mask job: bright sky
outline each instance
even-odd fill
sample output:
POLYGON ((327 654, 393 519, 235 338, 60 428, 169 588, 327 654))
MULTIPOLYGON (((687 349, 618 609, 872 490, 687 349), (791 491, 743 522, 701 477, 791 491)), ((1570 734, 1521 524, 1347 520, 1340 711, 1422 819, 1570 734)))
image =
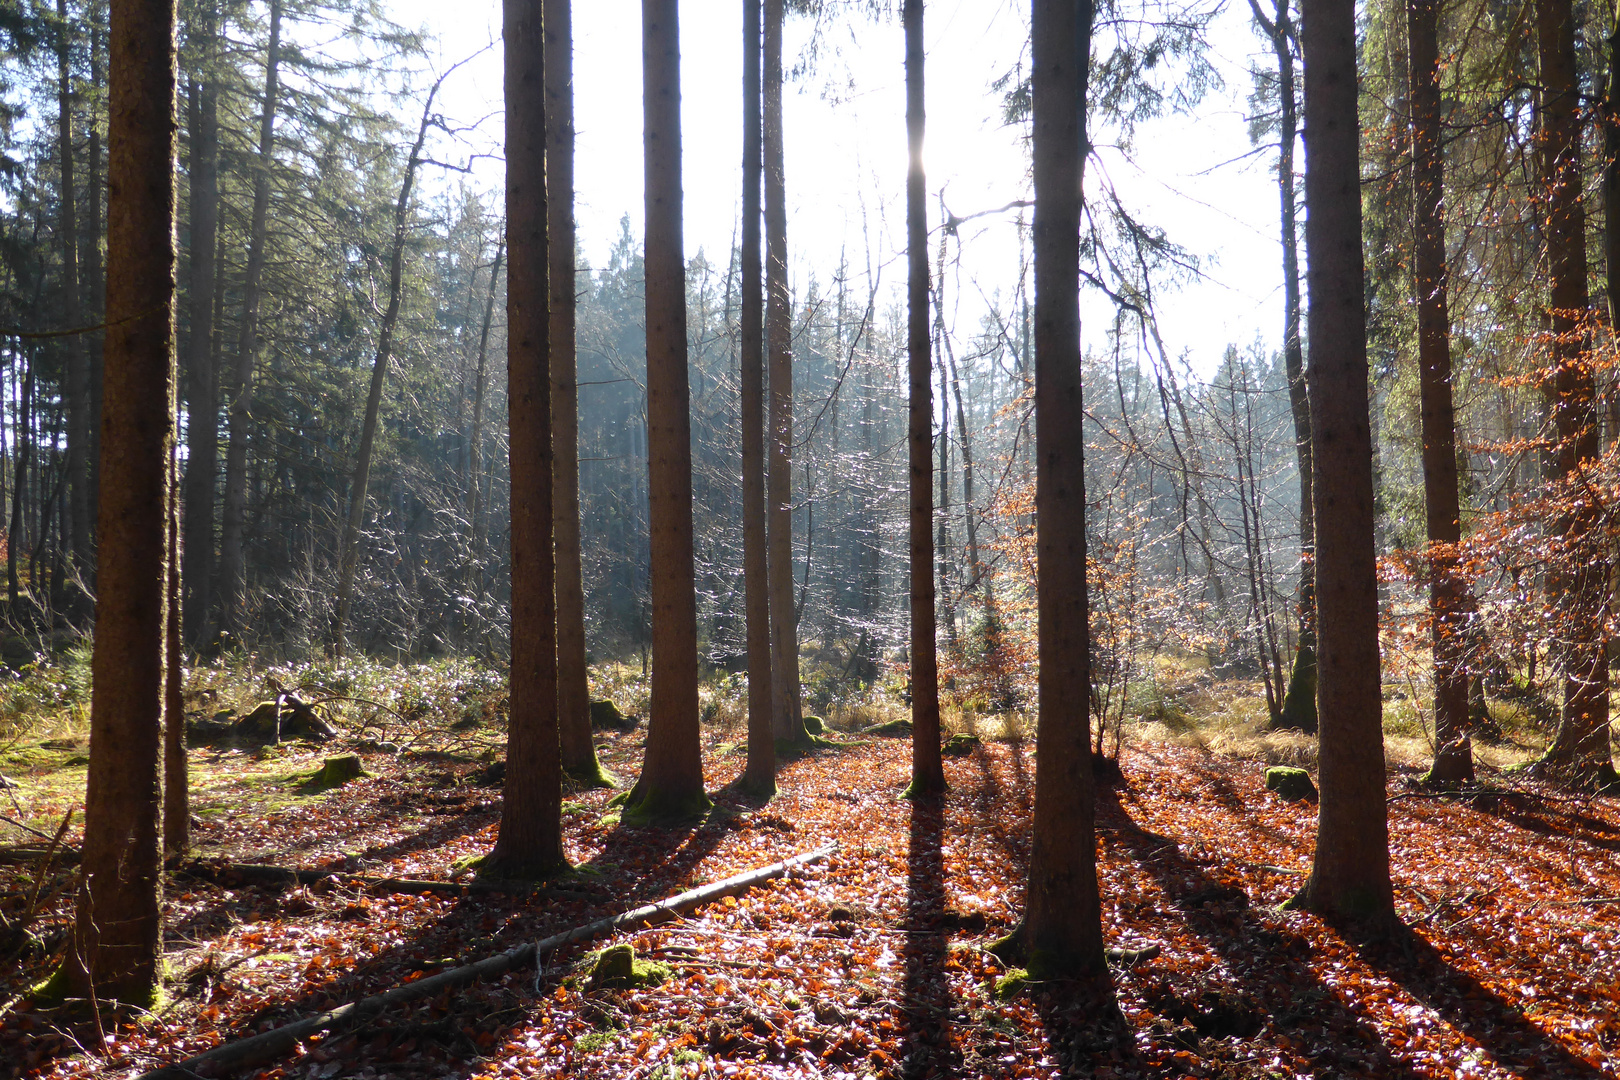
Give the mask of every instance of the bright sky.
MULTIPOLYGON (((1229 3, 1213 27, 1214 63, 1227 85, 1205 99, 1196 118, 1172 117, 1139 128, 1132 161, 1114 148, 1100 147, 1089 169, 1108 176, 1143 219, 1160 226, 1203 261, 1204 278, 1159 294, 1161 325, 1171 354, 1186 351, 1201 372, 1213 368, 1228 342, 1244 347, 1258 336, 1273 350, 1280 339, 1281 297, 1276 190, 1270 153, 1249 156, 1245 114, 1250 62, 1266 64, 1269 56, 1250 28, 1247 5, 1229 3)), ((863 273, 869 245, 886 292, 903 286, 903 187, 905 160, 903 41, 897 19, 833 29, 814 72, 786 87, 785 110, 789 232, 797 288, 812 270, 824 284, 832 278, 842 252, 863 273)), ((938 0, 927 8, 928 132, 926 150, 931 225, 938 228, 940 188, 949 209, 960 217, 1028 197, 1027 160, 1014 131, 999 123, 999 98, 989 84, 1016 62, 1027 40, 1027 7, 1004 0, 938 0)), ((574 4, 577 210, 581 245, 589 262, 601 263, 625 213, 639 238, 642 218, 640 6, 635 0, 595 0, 574 4)), ((740 195, 741 5, 732 0, 690 0, 682 5, 684 183, 687 254, 703 250, 720 265, 735 237, 740 195)), ((976 293, 1011 292, 1018 268, 1015 214, 1010 212, 964 226, 962 275, 948 284, 962 303, 955 315, 957 333, 972 334, 983 306, 976 293)), ((437 35, 440 71, 499 36, 499 5, 445 6, 429 0, 394 0, 394 17, 437 35)), ((441 93, 445 115, 467 122, 488 114, 487 139, 499 147, 500 53, 498 48, 451 76, 441 93)), ((1098 346, 1109 309, 1093 297, 1085 302, 1083 334, 1088 347, 1098 346)), ((809 39, 809 21, 789 19, 788 67, 809 39)), ((499 163, 490 162, 475 182, 499 191, 499 163)))

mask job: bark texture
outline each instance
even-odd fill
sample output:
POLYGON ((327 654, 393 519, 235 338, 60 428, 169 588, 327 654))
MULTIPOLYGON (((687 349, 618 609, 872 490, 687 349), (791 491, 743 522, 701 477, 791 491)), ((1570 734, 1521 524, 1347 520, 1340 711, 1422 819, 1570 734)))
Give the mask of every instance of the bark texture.
POLYGON ((574 187, 574 141, 571 0, 544 0, 547 151, 547 185, 550 313, 549 322, 554 461, 554 543, 556 566, 558 709, 562 768, 570 774, 590 783, 605 779, 595 751, 590 724, 579 494, 574 187))
POLYGON ((61 974, 62 988, 72 995, 151 1005, 159 977, 161 952, 160 843, 165 616, 169 559, 167 518, 169 467, 176 432, 173 411, 175 282, 173 155, 176 87, 173 0, 129 0, 114 6, 111 21, 108 233, 109 257, 106 407, 102 439, 104 484, 98 513, 102 540, 92 678, 91 760, 88 774, 82 876, 72 940, 61 974))
POLYGON ((1447 297, 1440 79, 1438 44, 1439 0, 1407 0, 1414 208, 1413 278, 1418 314, 1418 354, 1427 535, 1430 545, 1430 616, 1433 634, 1435 753, 1428 780, 1439 785, 1472 781, 1474 774, 1469 736, 1469 677, 1466 658, 1467 591, 1460 575, 1456 547, 1460 539, 1460 516, 1447 297))
POLYGON ((763 49, 763 124, 766 297, 766 344, 769 368, 769 431, 767 489, 767 533, 772 655, 771 676, 775 733, 778 738, 796 742, 805 740, 800 685, 796 608, 794 602, 791 457, 793 430, 792 314, 787 271, 782 47, 784 0, 764 0, 763 49))
POLYGON ((758 795, 774 793, 776 766, 772 704, 773 667, 767 551, 762 258, 761 254, 762 94, 761 0, 743 0, 743 174, 741 239, 740 394, 745 607, 748 674, 748 759, 743 782, 758 795))
POLYGON ((1317 606, 1319 621, 1320 810, 1313 869, 1295 903, 1328 915, 1394 921, 1386 816, 1371 444, 1366 348, 1354 0, 1318 0, 1303 27, 1306 129, 1308 335, 1312 345, 1309 388, 1315 446, 1313 489, 1318 516, 1335 524, 1317 537, 1317 606))
POLYGON ((1556 613, 1564 684, 1560 722, 1552 745, 1537 766, 1537 771, 1585 789, 1616 783, 1609 734, 1609 673, 1602 627, 1609 613, 1608 556, 1602 537, 1602 510, 1581 483, 1584 468, 1600 454, 1596 385, 1588 351, 1589 294, 1581 163, 1581 91, 1575 49, 1575 18, 1570 0, 1538 0, 1535 8, 1541 91, 1537 104, 1537 159, 1542 195, 1541 214, 1548 266, 1550 346, 1544 392, 1548 399, 1557 444, 1553 457, 1556 478, 1562 483, 1565 512, 1548 526, 1562 546, 1562 565, 1548 575, 1549 598, 1556 613))
POLYGON ((557 674, 555 620, 549 344, 545 97, 542 0, 504 0, 503 11, 505 60, 507 252, 508 384, 510 438, 512 598, 510 716, 502 810, 498 839, 486 865, 501 874, 540 876, 565 866, 561 827, 561 769, 557 711, 557 674))
POLYGON ((1037 575, 1039 696, 1033 841, 1026 915, 1019 934, 1030 972, 1044 979, 1105 971, 1095 859, 1094 793, 1089 734, 1090 679, 1080 343, 1078 238, 1086 141, 1084 114, 1093 6, 1071 0, 1034 0, 1032 72, 1035 206, 1034 210, 1037 575))
POLYGON ((647 819, 679 819, 701 813, 709 804, 703 788, 699 719, 690 425, 681 182, 680 57, 676 0, 642 0, 646 247, 645 266, 652 666, 649 728, 642 774, 628 800, 626 814, 647 819))
POLYGON ((922 156, 926 121, 924 83, 923 0, 906 0, 902 9, 905 36, 909 164, 906 184, 908 268, 908 446, 909 480, 910 663, 912 742, 911 790, 919 795, 943 791, 945 785, 941 752, 934 578, 932 440, 933 416, 925 178, 922 156))

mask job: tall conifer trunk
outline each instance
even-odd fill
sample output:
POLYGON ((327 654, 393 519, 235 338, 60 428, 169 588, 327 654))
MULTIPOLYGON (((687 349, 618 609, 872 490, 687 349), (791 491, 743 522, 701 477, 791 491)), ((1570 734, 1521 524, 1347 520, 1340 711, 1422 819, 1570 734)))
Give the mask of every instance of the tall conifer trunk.
POLYGON ((109 258, 106 404, 99 531, 102 540, 92 673, 91 761, 88 774, 80 888, 72 940, 57 981, 60 989, 75 996, 114 999, 151 1008, 160 976, 162 945, 160 841, 165 618, 169 550, 167 522, 169 467, 176 432, 173 411, 175 282, 173 157, 175 85, 173 0, 128 0, 114 6, 111 25, 109 258))
POLYGON ((1023 959, 1037 979, 1105 974, 1095 851, 1094 788, 1090 750, 1090 645, 1086 572, 1084 458, 1079 309, 1079 235, 1084 160, 1089 148, 1084 113, 1094 6, 1087 0, 1034 0, 1032 27, 1033 156, 1034 160, 1035 364, 1038 657, 1039 661, 1035 807, 1026 914, 1015 933, 996 947, 999 954, 1023 959))
POLYGON ((764 0, 763 53, 763 126, 766 295, 766 345, 769 369, 769 430, 767 492, 767 533, 772 659, 770 672, 773 690, 774 731, 778 738, 797 742, 805 739, 800 686, 796 608, 794 603, 791 458, 793 431, 792 313, 787 271, 782 47, 784 0, 764 0))
POLYGON ((556 620, 552 498, 553 468, 551 417, 548 220, 546 177, 545 59, 542 0, 504 0, 503 9, 505 55, 508 362, 508 395, 510 434, 512 595, 510 715, 501 822, 497 842, 485 865, 496 873, 540 877, 566 866, 561 829, 561 767, 557 712, 556 620))
POLYGON ((941 751, 934 572, 932 432, 933 418, 928 259, 924 169, 922 158, 926 122, 923 26, 925 0, 905 0, 903 7, 909 160, 907 179, 908 318, 908 423, 910 612, 909 643, 912 733, 911 793, 925 796, 945 790, 941 751))
POLYGON ((703 788, 699 717, 692 493, 691 432, 681 187, 680 56, 677 0, 642 0, 646 230, 645 269, 652 665, 649 727, 642 773, 627 801, 625 814, 638 819, 684 819, 703 812, 710 805, 703 788))
POLYGON ((545 0, 547 169, 550 320, 549 324, 554 452, 554 538, 556 557, 558 712, 563 767, 572 777, 589 783, 612 784, 597 760, 590 724, 579 496, 574 185, 573 49, 570 0, 545 0))
POLYGON ((1370 420, 1364 296, 1354 0, 1317 0, 1302 28, 1305 86, 1308 289, 1308 331, 1312 352, 1309 393, 1316 448, 1333 448, 1315 455, 1313 490, 1317 515, 1335 526, 1317 536, 1317 600, 1319 644, 1320 802, 1316 847, 1311 875, 1293 903, 1328 915, 1356 917, 1383 924, 1394 920, 1386 815, 1370 420))
POLYGON ((279 73, 282 0, 269 0, 270 20, 265 77, 253 182, 253 195, 238 342, 231 393, 219 565, 220 629, 238 640, 242 631, 245 582, 244 538, 247 497, 247 459, 249 428, 252 422, 252 392, 259 347, 258 323, 268 219, 270 170, 273 162, 276 101, 279 90, 279 73))
POLYGON ((772 708, 773 666, 767 550, 764 379, 764 344, 761 239, 762 124, 762 79, 761 0, 743 0, 743 161, 740 342, 740 395, 745 606, 748 674, 748 757, 744 782, 755 794, 767 796, 775 791, 775 728, 772 708))
POLYGON ((1465 646, 1468 611, 1455 548, 1461 535, 1447 296, 1438 30, 1439 0, 1407 0, 1414 208, 1413 276, 1418 312, 1418 354, 1427 534, 1430 545, 1430 615, 1433 633, 1435 753, 1428 779, 1432 783, 1453 784, 1474 779, 1468 728, 1469 686, 1465 646))
POLYGON ((1548 528, 1562 549, 1562 566, 1548 576, 1548 595, 1557 613, 1564 687, 1560 722, 1551 747, 1536 765, 1537 771, 1586 789, 1616 783, 1609 734, 1609 675, 1603 626, 1609 614, 1608 555, 1602 535, 1602 510, 1586 491, 1581 474, 1600 453, 1595 379, 1587 355, 1589 304, 1581 158, 1581 90, 1575 52, 1575 20, 1571 0, 1536 0, 1536 17, 1541 90, 1537 102, 1538 165, 1549 282, 1550 353, 1543 390, 1549 401, 1557 443, 1553 458, 1565 510, 1548 528))

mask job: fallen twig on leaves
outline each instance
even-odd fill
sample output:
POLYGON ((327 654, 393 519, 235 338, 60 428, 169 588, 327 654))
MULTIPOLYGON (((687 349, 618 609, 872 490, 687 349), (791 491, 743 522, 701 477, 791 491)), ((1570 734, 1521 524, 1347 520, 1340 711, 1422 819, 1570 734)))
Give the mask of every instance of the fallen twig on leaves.
POLYGON ((179 871, 221 885, 234 876, 246 881, 271 884, 310 885, 333 877, 364 887, 373 892, 414 893, 430 892, 449 895, 483 894, 540 894, 561 899, 600 901, 610 898, 608 894, 569 889, 522 881, 451 881, 368 876, 333 870, 291 868, 261 864, 227 863, 221 864, 199 861, 179 866, 179 871))
POLYGON ((533 943, 526 943, 481 961, 442 972, 272 1030, 220 1046, 184 1060, 143 1074, 138 1080, 194 1080, 199 1075, 258 1064, 287 1053, 301 1040, 367 1020, 393 1006, 435 995, 439 992, 505 974, 564 946, 612 932, 663 921, 679 911, 742 892, 755 885, 788 874, 792 869, 822 860, 838 848, 836 843, 760 868, 737 875, 613 916, 595 921, 533 943))

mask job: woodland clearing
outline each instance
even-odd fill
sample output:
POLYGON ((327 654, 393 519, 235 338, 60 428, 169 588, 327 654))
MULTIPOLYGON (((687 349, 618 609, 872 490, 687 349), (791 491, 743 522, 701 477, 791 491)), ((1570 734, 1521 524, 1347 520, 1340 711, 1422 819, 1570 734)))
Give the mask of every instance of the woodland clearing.
MULTIPOLYGON (((896 799, 908 779, 909 745, 900 738, 852 738, 784 760, 778 796, 762 808, 725 789, 744 765, 727 724, 706 728, 705 769, 718 806, 702 821, 679 830, 623 826, 606 790, 568 790, 564 807, 568 853, 580 871, 541 897, 446 889, 494 840, 500 796, 485 774, 497 724, 450 726, 423 709, 399 708, 388 721, 402 748, 362 751, 366 776, 322 792, 306 781, 332 750, 298 744, 191 749, 196 854, 216 871, 172 874, 166 896, 170 998, 156 1014, 99 1028, 17 1000, 48 971, 70 908, 71 867, 41 874, 44 842, 12 847, 0 872, 0 910, 12 921, 44 882, 32 947, 1 978, 0 1058, 6 1077, 129 1077, 255 1032, 834 841, 841 847, 826 861, 663 925, 564 949, 544 964, 416 1002, 246 1074, 269 1080, 402 1077, 997 1076, 1407 1077, 1620 1076, 1620 800, 1569 795, 1491 770, 1479 788, 1441 799, 1414 787, 1415 771, 1396 763, 1388 786, 1393 872, 1405 937, 1367 945, 1311 916, 1279 911, 1310 865, 1315 808, 1264 791, 1265 762, 1165 739, 1162 727, 1127 734, 1120 780, 1098 794, 1099 874, 1117 1011, 1083 984, 1018 984, 981 947, 1007 931, 1023 894, 1033 782, 1033 742, 990 739, 946 764, 950 793, 935 805, 896 799), (595 950, 621 942, 668 968, 661 985, 592 989, 581 966, 595 950), (328 875, 308 885, 262 883, 216 869, 232 862, 316 869, 328 875), (439 881, 435 890, 376 890, 346 875, 439 881)), ((72 738, 8 748, 17 806, 42 833, 65 814, 83 777, 72 738)), ((645 728, 597 735, 602 763, 622 778, 636 775, 645 728)))

